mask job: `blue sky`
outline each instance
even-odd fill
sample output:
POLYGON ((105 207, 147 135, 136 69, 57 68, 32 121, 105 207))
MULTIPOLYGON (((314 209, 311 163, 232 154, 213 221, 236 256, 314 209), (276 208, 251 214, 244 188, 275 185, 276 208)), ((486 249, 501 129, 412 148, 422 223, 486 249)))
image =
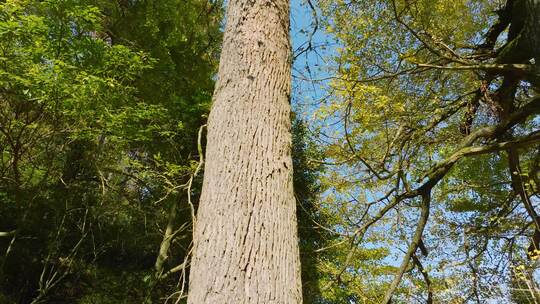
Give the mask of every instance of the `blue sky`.
MULTIPOLYGON (((316 22, 313 10, 310 8, 305 0, 291 0, 291 36, 295 60, 293 66, 293 94, 292 98, 293 108, 300 112, 311 112, 314 103, 324 96, 325 91, 322 87, 326 83, 309 81, 308 79, 319 79, 329 76, 328 66, 325 62, 334 54, 335 44, 331 36, 326 33, 320 19, 320 11, 317 11, 318 18, 316 22), (304 52, 310 39, 313 50, 304 52), (313 34, 313 30, 318 21, 318 30, 313 34)), ((317 8, 317 3, 313 0, 313 5, 317 8)))

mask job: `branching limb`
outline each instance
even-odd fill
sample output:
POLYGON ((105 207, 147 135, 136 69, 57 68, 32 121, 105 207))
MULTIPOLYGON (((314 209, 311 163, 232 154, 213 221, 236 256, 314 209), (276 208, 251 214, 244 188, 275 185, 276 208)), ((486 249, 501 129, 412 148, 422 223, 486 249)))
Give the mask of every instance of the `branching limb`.
POLYGON ((449 70, 461 71, 466 70, 478 70, 495 73, 511 72, 515 72, 520 73, 527 75, 536 75, 538 72, 534 65, 530 64, 489 64, 467 65, 438 65, 419 63, 416 65, 419 67, 436 69, 449 70))
POLYGON ((293 61, 301 55, 313 49, 313 40, 314 36, 318 30, 319 26, 319 19, 317 11, 314 5, 311 0, 305 0, 308 5, 311 11, 313 20, 311 26, 312 24, 312 31, 310 32, 309 33, 308 37, 307 42, 302 45, 308 44, 307 45, 306 47, 301 46, 294 52, 295 54, 293 58, 293 61))
POLYGON ((445 160, 441 162, 430 171, 426 176, 434 179, 444 173, 445 174, 456 162, 465 157, 469 156, 485 154, 508 149, 513 148, 530 145, 540 142, 540 131, 536 131, 528 135, 508 141, 489 145, 468 147, 464 147, 454 153, 445 160))
MULTIPOLYGON (((464 60, 454 51, 445 45, 444 46, 444 51, 452 54, 449 56, 442 51, 437 49, 432 45, 425 39, 421 37, 420 33, 416 31, 400 17, 401 12, 398 12, 397 4, 395 0, 393 0, 392 3, 394 18, 397 22, 403 26, 420 42, 432 53, 437 56, 443 59, 447 60, 451 62, 455 62, 463 64, 469 64, 469 62, 464 60)), ((426 35, 432 40, 431 35, 426 35)), ((440 45, 441 42, 438 43, 434 41, 435 43, 440 45)))
POLYGON ((514 0, 508 0, 503 8, 496 12, 499 17, 496 22, 492 25, 486 34, 484 43, 477 48, 480 50, 494 51, 493 50, 500 35, 509 25, 511 21, 511 11, 513 4, 514 0))
MULTIPOLYGON (((169 216, 163 239, 160 245, 158 256, 155 263, 156 277, 159 279, 163 279, 180 270, 174 270, 174 268, 164 273, 164 264, 167 260, 170 247, 175 235, 180 231, 184 230, 187 227, 182 226, 174 233, 174 226, 176 222, 178 205, 178 202, 172 202, 169 212, 169 216)), ((196 220, 195 215, 195 208, 191 199, 191 188, 194 180, 203 167, 204 161, 204 156, 202 146, 202 138, 203 130, 206 126, 206 124, 200 127, 198 133, 198 146, 199 162, 194 172, 190 176, 188 181, 184 184, 172 189, 181 188, 186 189, 187 195, 187 201, 190 208, 193 227, 196 220)), ((187 263, 187 259, 183 263, 187 263)), ((167 195, 171 192, 169 191, 167 195)))
POLYGON ((430 189, 424 193, 422 193, 422 197, 421 212, 420 216, 413 238, 405 255, 403 259, 400 267, 397 273, 388 290, 386 291, 384 299, 382 303, 387 304, 391 303, 391 299, 393 294, 397 288, 400 283, 403 276, 409 266, 410 260, 417 250, 423 234, 424 229, 427 223, 429 215, 430 204, 431 196, 430 189))
POLYGON ((533 223, 535 228, 531 243, 528 249, 529 257, 533 256, 537 250, 540 250, 540 217, 536 211, 531 201, 523 179, 522 172, 520 165, 520 161, 519 152, 517 151, 517 147, 513 146, 507 150, 508 158, 508 166, 511 177, 513 191, 520 197, 521 201, 533 223))
POLYGON ((427 271, 423 266, 420 260, 415 253, 414 255, 413 253, 412 259, 422 276, 426 284, 428 295, 427 300, 427 304, 432 304, 433 302, 433 291, 432 284, 431 280, 427 271))

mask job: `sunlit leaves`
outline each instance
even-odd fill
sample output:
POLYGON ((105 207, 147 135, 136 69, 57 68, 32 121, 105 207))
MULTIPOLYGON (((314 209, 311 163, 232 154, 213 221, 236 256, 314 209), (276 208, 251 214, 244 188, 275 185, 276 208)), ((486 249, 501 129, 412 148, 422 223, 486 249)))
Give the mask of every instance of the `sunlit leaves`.
MULTIPOLYGON (((50 0, 7 0, 0 3, 0 211, 2 228, 18 229, 32 243, 15 241, 16 255, 5 254, 16 261, 25 261, 24 267, 10 267, 5 274, 3 255, 0 268, 1 291, 26 303, 36 296, 41 268, 49 270, 52 260, 74 262, 72 271, 82 275, 59 282, 58 294, 71 289, 82 276, 100 275, 99 285, 77 290, 83 302, 149 301, 140 280, 151 272, 151 266, 125 276, 115 274, 126 270, 117 261, 128 250, 130 262, 140 268, 140 260, 151 260, 159 247, 162 224, 166 222, 168 207, 186 198, 185 187, 180 187, 198 165, 197 133, 209 109, 219 47, 221 8, 219 1, 192 0, 142 1, 50 0), (82 235, 80 253, 67 258, 82 235), (114 261, 114 269, 101 269, 102 260, 114 261), (86 237, 93 228, 91 243, 86 237)), ((171 264, 182 258, 190 243, 189 231, 184 231, 181 237, 176 237, 171 264)), ((192 214, 181 208, 177 221, 189 223, 192 214)), ((190 195, 196 196, 199 180, 194 180, 190 195)), ((152 292, 163 295, 165 288, 155 288, 152 282, 152 292)), ((63 266, 52 268, 69 271, 64 262, 63 266)))
MULTIPOLYGON (((321 5, 326 33, 335 39, 337 46, 332 58, 335 77, 328 81, 328 95, 315 112, 325 152, 325 160, 333 170, 322 179, 329 191, 327 201, 336 217, 341 219, 340 231, 349 232, 371 224, 367 238, 388 241, 376 244, 391 247, 397 257, 398 246, 409 242, 418 217, 417 199, 402 199, 399 193, 409 193, 431 180, 429 172, 454 154, 467 134, 462 128, 471 108, 477 107, 470 129, 475 130, 495 124, 500 120, 495 101, 485 98, 473 105, 486 73, 481 71, 442 69, 441 66, 474 64, 478 54, 477 46, 483 43, 485 34, 498 17, 495 13, 506 1, 430 1, 426 0, 340 1, 323 1, 321 5), (381 219, 377 216, 384 211, 381 219)), ((423 239, 434 253, 423 258, 432 273, 440 301, 457 300, 470 290, 455 279, 475 267, 502 273, 491 257, 485 257, 476 251, 497 252, 497 258, 503 259, 501 237, 510 239, 521 233, 528 220, 523 208, 517 203, 509 182, 508 161, 503 151, 491 154, 461 159, 432 189, 431 223, 423 239), (448 266, 457 259, 471 259, 473 266, 448 266), (467 242, 476 244, 475 249, 467 242)), ((530 150, 523 151, 521 176, 525 181, 524 185, 532 194, 535 181, 528 173, 529 160, 536 154, 530 150)), ((409 287, 419 285, 424 281, 420 273, 414 273, 401 285, 409 287)), ((514 130, 517 135, 536 130, 532 122, 514 130)), ((485 290, 491 282, 485 275, 477 285, 478 290, 485 290)), ((404 288, 399 293, 410 300, 414 293, 406 295, 411 289, 404 288)), ((384 284, 388 278, 380 275, 378 283, 384 284)), ((478 140, 475 144, 482 145, 490 141, 478 140)), ((490 62, 488 57, 480 57, 486 62, 490 62)), ((498 279, 505 281, 503 273, 498 279)), ((505 41, 497 41, 498 47, 505 41)))

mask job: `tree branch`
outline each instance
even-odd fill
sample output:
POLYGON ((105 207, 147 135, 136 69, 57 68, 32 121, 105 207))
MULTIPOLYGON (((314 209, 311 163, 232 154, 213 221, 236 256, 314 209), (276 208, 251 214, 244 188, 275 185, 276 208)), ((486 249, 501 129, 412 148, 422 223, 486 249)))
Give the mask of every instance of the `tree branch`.
POLYGON ((17 230, 11 230, 13 231, 1 232, 0 233, 0 237, 9 237, 15 235, 16 231, 17 230))
POLYGON ((401 265, 396 275, 389 288, 386 292, 384 299, 382 303, 387 304, 391 303, 391 299, 409 265, 411 259, 417 250, 423 234, 424 229, 427 223, 429 215, 430 201, 431 197, 430 191, 426 191, 425 193, 422 193, 422 197, 421 212, 420 216, 413 238, 405 255, 403 258, 401 265))
POLYGON ((420 67, 448 70, 459 70, 457 71, 466 70, 479 70, 491 72, 516 72, 523 73, 529 75, 536 75, 538 72, 532 64, 515 64, 511 63, 505 64, 489 64, 467 65, 461 65, 445 66, 429 64, 422 63, 418 63, 417 66, 420 67))
POLYGON ((426 283, 427 291, 428 291, 427 304, 432 304, 433 302, 433 296, 432 283, 429 277, 429 275, 427 271, 423 266, 416 254, 412 255, 412 259, 414 263, 417 267, 423 278, 426 283))

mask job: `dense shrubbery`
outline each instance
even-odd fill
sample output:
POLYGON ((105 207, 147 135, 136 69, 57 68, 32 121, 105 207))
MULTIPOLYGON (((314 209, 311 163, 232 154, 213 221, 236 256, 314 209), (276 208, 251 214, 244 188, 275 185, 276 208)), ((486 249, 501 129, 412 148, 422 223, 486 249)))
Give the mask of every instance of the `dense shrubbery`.
POLYGON ((14 232, 0 239, 0 273, 2 302, 25 303, 139 303, 165 297, 177 289, 175 279, 156 281, 154 266, 171 205, 179 205, 172 223, 176 229, 183 227, 174 240, 165 266, 175 266, 183 261, 190 244, 190 212, 185 200, 186 192, 177 188, 190 176, 197 161, 197 133, 209 109, 220 36, 221 5, 198 1, 163 1, 159 6, 150 1, 131 2, 70 0, 60 1, 39 1, 25 0, 0 3, 0 153, 0 230, 14 232))

